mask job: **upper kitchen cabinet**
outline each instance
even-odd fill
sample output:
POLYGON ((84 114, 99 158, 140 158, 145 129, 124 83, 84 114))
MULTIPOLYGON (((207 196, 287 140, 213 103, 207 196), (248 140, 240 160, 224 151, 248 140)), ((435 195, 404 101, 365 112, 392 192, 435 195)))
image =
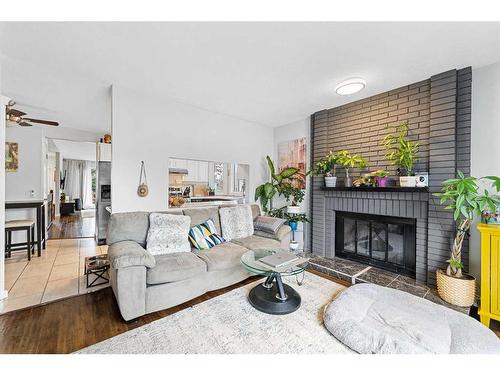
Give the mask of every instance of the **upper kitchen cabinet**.
POLYGON ((207 182, 208 184, 209 178, 209 162, 205 161, 198 161, 198 179, 197 181, 207 182))

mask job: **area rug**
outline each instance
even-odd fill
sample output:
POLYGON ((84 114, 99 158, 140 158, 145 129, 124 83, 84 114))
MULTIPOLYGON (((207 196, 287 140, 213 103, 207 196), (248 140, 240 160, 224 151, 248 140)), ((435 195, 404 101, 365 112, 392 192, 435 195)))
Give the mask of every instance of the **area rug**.
POLYGON ((297 290, 302 298, 301 307, 293 313, 281 316, 265 314, 254 309, 247 301, 247 296, 251 288, 260 281, 242 287, 189 308, 81 350, 76 353, 93 354, 159 354, 163 353, 190 354, 279 354, 352 353, 352 351, 334 338, 323 325, 323 309, 345 287, 306 271, 304 282, 301 286, 297 285, 294 276, 285 281, 297 290))

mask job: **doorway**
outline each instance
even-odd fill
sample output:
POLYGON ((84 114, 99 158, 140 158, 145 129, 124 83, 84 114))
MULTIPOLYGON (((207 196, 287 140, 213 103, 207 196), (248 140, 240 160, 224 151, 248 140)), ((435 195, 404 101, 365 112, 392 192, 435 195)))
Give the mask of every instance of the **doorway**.
POLYGON ((53 195, 53 201, 49 203, 49 208, 54 214, 49 216, 49 220, 48 239, 62 239, 93 238, 95 234, 96 173, 96 143, 71 141, 58 139, 48 139, 48 164, 46 170, 49 197, 53 195))

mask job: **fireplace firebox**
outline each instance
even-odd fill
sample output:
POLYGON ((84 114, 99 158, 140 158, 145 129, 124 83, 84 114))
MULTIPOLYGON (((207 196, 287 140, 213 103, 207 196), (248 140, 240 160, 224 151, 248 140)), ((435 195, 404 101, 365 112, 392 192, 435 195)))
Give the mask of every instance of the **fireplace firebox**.
POLYGON ((354 260, 395 272, 415 277, 416 239, 416 219, 358 213, 336 211, 335 228, 335 256, 354 260))

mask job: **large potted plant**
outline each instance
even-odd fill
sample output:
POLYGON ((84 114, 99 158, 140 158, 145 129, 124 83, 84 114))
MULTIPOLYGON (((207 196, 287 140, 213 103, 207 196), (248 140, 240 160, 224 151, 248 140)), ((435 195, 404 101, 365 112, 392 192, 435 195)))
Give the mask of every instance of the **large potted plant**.
POLYGON ((385 157, 393 165, 398 166, 399 181, 401 187, 415 187, 416 183, 415 174, 413 168, 415 163, 418 159, 419 143, 408 139, 409 130, 407 120, 394 127, 394 132, 386 135, 382 140, 382 144, 386 151, 385 157))
POLYGON ((337 178, 336 175, 336 167, 338 163, 338 153, 334 153, 331 149, 328 154, 323 158, 314 164, 314 166, 312 170, 308 172, 308 174, 317 175, 324 175, 325 187, 336 187, 337 178))
POLYGON ((446 204, 445 209, 453 210, 453 215, 457 227, 450 258, 446 270, 436 270, 438 292, 441 298, 447 302, 458 306, 469 307, 474 303, 476 282, 474 277, 463 273, 463 264, 461 258, 461 252, 464 239, 468 233, 475 215, 481 215, 481 212, 487 209, 494 210, 500 203, 500 197, 492 195, 486 190, 481 194, 478 189, 478 182, 482 180, 488 180, 493 182, 493 186, 497 192, 500 191, 499 177, 491 176, 481 178, 471 177, 466 177, 461 171, 457 171, 457 178, 444 181, 442 191, 433 195, 440 197, 440 204, 446 204))
POLYGON ((368 161, 364 157, 359 154, 352 154, 349 152, 344 150, 337 153, 337 160, 340 165, 345 168, 346 175, 345 178, 345 187, 352 187, 352 180, 349 174, 349 170, 354 168, 358 168, 360 169, 368 166, 368 161))
POLYGON ((258 186, 255 191, 255 201, 259 200, 261 204, 262 208, 265 213, 273 209, 273 198, 277 195, 275 194, 282 195, 283 190, 289 185, 294 175, 298 173, 298 169, 294 167, 289 167, 285 168, 277 174, 275 169, 274 164, 270 157, 266 155, 266 158, 270 174, 270 181, 258 186))

